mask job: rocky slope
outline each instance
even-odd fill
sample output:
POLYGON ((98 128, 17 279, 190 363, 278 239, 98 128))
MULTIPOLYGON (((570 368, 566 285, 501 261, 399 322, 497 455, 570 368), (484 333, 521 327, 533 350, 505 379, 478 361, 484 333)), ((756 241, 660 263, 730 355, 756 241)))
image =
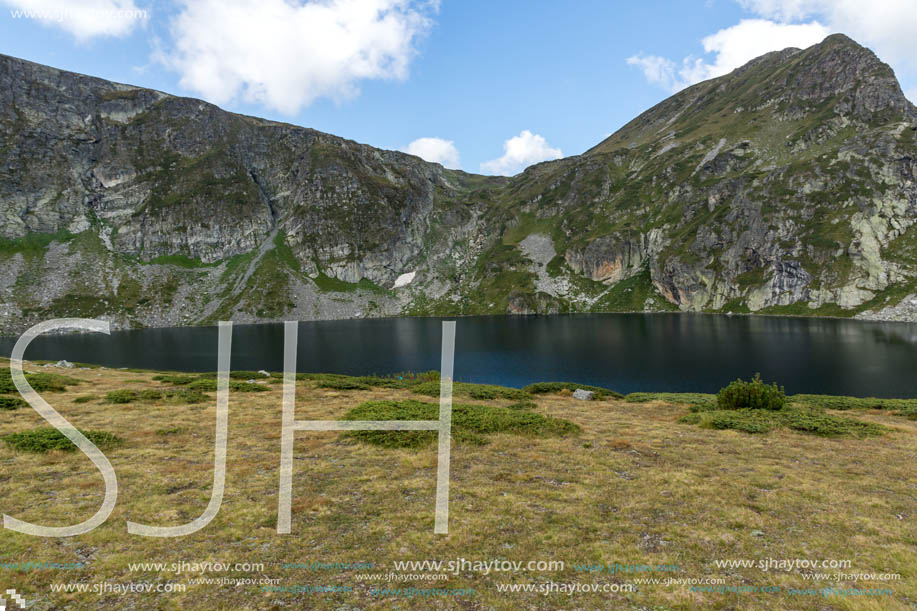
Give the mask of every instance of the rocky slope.
POLYGON ((890 68, 852 40, 837 34, 810 49, 772 52, 721 78, 694 85, 659 104, 583 155, 537 165, 512 178, 483 177, 449 170, 400 152, 383 151, 308 129, 228 113, 204 102, 108 82, 0 55, 0 333, 15 333, 39 320, 62 315, 104 317, 121 326, 205 324, 221 319, 247 321, 415 314, 456 314, 647 310, 721 311, 912 318, 909 295, 917 292, 917 110, 904 97, 890 68), (412 282, 393 289, 399 275, 415 273, 412 282))

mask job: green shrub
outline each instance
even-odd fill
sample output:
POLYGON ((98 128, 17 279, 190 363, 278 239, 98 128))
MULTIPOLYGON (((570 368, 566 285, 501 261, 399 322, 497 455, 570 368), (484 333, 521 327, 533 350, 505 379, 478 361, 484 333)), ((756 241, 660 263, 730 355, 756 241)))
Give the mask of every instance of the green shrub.
POLYGON ((164 401, 174 404, 198 404, 206 401, 211 398, 199 390, 192 388, 181 387, 162 390, 150 389, 139 391, 124 389, 108 392, 104 402, 115 404, 127 404, 142 401, 164 401))
POLYGON ((413 383, 403 379, 387 377, 373 376, 361 376, 353 379, 357 382, 371 387, 388 388, 406 388, 413 383))
MULTIPOLYGON (((505 399, 517 401, 522 401, 530 399, 529 393, 523 390, 495 385, 475 384, 471 383, 453 382, 453 396, 466 396, 478 400, 484 400, 505 399)), ((416 384, 411 387, 412 393, 433 397, 440 397, 440 381, 430 381, 416 384)))
POLYGON ((120 389, 106 393, 105 400, 106 403, 117 404, 128 404, 136 401, 141 397, 137 391, 128 389, 120 389))
POLYGON ((425 382, 438 382, 440 379, 440 372, 435 370, 431 370, 426 372, 399 372, 388 377, 406 382, 409 385, 417 384, 425 382))
POLYGON ((5 410, 9 411, 18 409, 29 406, 24 400, 19 398, 6 396, 0 396, 0 410, 5 410))
POLYGON ((67 386, 76 385, 81 384, 80 380, 67 376, 51 373, 39 372, 41 373, 29 373, 25 374, 26 379, 35 391, 40 392, 44 391, 59 392, 65 391, 67 386))
POLYGON ((77 404, 82 404, 90 402, 98 398, 94 395, 82 395, 74 398, 73 402, 77 404))
POLYGON ((774 429, 780 424, 779 420, 773 417, 767 412, 756 409, 741 408, 739 409, 709 412, 710 416, 706 423, 710 428, 719 429, 732 429, 750 433, 766 433, 774 429))
MULTIPOLYGON (((500 407, 454 404, 452 414, 452 437, 456 442, 478 445, 487 443, 485 434, 506 433, 538 437, 559 436, 576 433, 580 430, 578 426, 568 421, 548 417, 535 413, 500 407)), ((344 420, 437 420, 439 416, 439 404, 410 400, 398 401, 371 401, 363 403, 345 413, 344 420)), ((373 444, 391 448, 420 448, 436 440, 437 433, 433 431, 351 431, 345 435, 373 444)))
POLYGON ((803 407, 829 409, 841 411, 856 409, 869 409, 892 410, 894 414, 911 419, 917 419, 917 399, 874 398, 870 397, 863 398, 857 397, 821 395, 798 394, 789 397, 790 404, 803 407))
POLYGON ((775 411, 783 409, 786 404, 786 396, 782 387, 778 387, 775 383, 767 386, 761 379, 758 373, 749 383, 739 379, 720 390, 717 396, 717 407, 722 410, 759 409, 775 411))
POLYGON ((152 378, 154 381, 158 381, 166 384, 177 385, 186 385, 197 380, 201 376, 185 375, 177 375, 168 374, 164 375, 157 375, 152 378))
MULTIPOLYGON (((81 384, 80 380, 63 375, 45 372, 38 372, 36 373, 25 373, 25 378, 36 392, 60 392, 65 391, 67 386, 81 384)), ((18 392, 12 380, 10 371, 7 367, 0 369, 0 393, 13 393, 18 392)))
POLYGON ((297 380, 306 380, 315 382, 318 387, 345 390, 368 389, 373 387, 394 388, 405 388, 415 383, 408 380, 393 377, 369 376, 350 376, 342 374, 312 373, 297 374, 297 380))
POLYGON ((598 400, 609 398, 614 398, 619 399, 624 398, 622 394, 612 390, 600 387, 569 382, 538 382, 524 387, 523 390, 532 394, 536 394, 557 393, 563 390, 568 390, 573 391, 580 389, 594 393, 594 398, 598 400))
POLYGON ((785 424, 788 428, 821 436, 830 437, 846 436, 859 438, 884 434, 888 429, 880 425, 827 414, 820 410, 794 409, 786 409, 783 413, 785 424))
POLYGON ((889 399, 868 397, 864 398, 858 397, 823 395, 796 394, 788 397, 789 403, 812 407, 837 410, 867 409, 896 410, 906 410, 917 407, 917 399, 889 399))
POLYGON ((717 429, 729 429, 758 434, 766 433, 777 428, 784 428, 825 437, 849 437, 860 438, 884 434, 888 429, 884 426, 829 414, 819 408, 807 408, 787 407, 782 410, 774 410, 747 408, 731 410, 702 411, 689 414, 681 418, 680 422, 691 424, 698 424, 703 427, 717 429))
POLYGON ((336 379, 333 378, 321 380, 317 383, 317 387, 324 388, 342 390, 368 390, 372 387, 364 383, 359 382, 354 378, 344 378, 336 379))
MULTIPOLYGON (((296 373, 296 380, 314 381, 319 387, 348 389, 343 386, 348 383, 360 384, 370 387, 393 388, 408 388, 426 382, 439 382, 439 373, 434 371, 420 373, 406 372, 384 376, 371 375, 361 376, 351 376, 343 374, 325 373, 296 373)), ((278 378, 282 378, 282 374, 275 374, 278 378)))
MULTIPOLYGON (((44 453, 52 450, 73 451, 78 447, 55 428, 42 427, 28 431, 10 434, 2 437, 3 441, 14 450, 37 453, 44 453)), ((91 442, 101 449, 117 446, 122 443, 121 439, 111 433, 102 431, 85 431, 80 429, 81 433, 87 437, 91 442)))
MULTIPOLYGON (((231 380, 229 382, 229 388, 231 391, 246 392, 263 392, 271 389, 266 385, 254 383, 242 382, 231 380)), ((197 390, 203 392, 217 392, 217 379, 205 378, 200 378, 186 386, 190 389, 197 390)))
POLYGON ((167 402, 177 404, 198 404, 209 400, 211 398, 199 390, 186 388, 175 388, 164 391, 164 398, 167 402))

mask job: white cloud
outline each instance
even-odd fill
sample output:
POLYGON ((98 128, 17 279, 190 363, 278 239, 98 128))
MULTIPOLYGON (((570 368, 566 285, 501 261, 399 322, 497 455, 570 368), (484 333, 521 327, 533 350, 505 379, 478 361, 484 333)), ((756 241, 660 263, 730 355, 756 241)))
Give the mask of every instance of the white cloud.
POLYGON ((514 175, 530 165, 543 161, 561 158, 563 154, 560 149, 550 147, 544 137, 532 133, 528 130, 523 130, 519 136, 515 136, 505 141, 503 146, 504 152, 502 157, 482 163, 481 170, 485 172, 502 175, 514 175))
POLYGON ((629 57, 626 61, 629 65, 641 67, 646 79, 652 84, 660 86, 667 90, 674 92, 682 89, 685 85, 678 75, 678 67, 676 63, 670 59, 659 56, 651 55, 637 55, 629 57))
POLYGON ((826 3, 816 0, 736 0, 742 7, 761 16, 782 21, 789 21, 798 20, 807 17, 817 5, 826 3))
POLYGON ((359 94, 358 82, 365 79, 405 79, 410 62, 416 53, 415 43, 431 28, 430 13, 438 9, 438 0, 236 0, 230 3, 219 0, 181 0, 179 13, 171 21, 172 48, 159 52, 158 59, 181 74, 181 85, 218 104, 225 104, 239 98, 247 102, 262 104, 286 114, 293 114, 319 97, 342 100, 359 94))
POLYGON ((453 143, 455 142, 433 137, 425 137, 412 141, 403 151, 422 158, 427 161, 442 164, 444 167, 452 169, 460 169, 460 156, 458 150, 453 143))
POLYGON ((829 29, 816 21, 804 24, 784 24, 762 19, 746 19, 735 25, 703 38, 702 45, 706 54, 713 54, 712 61, 692 56, 686 57, 679 63, 667 58, 650 55, 636 55, 627 59, 628 64, 640 67, 648 81, 674 93, 692 84, 726 74, 753 59, 768 52, 791 47, 804 48, 820 42, 830 33, 829 29))
POLYGON ((12 8, 11 15, 14 19, 25 19, 37 21, 48 27, 57 27, 71 34, 81 43, 96 37, 124 37, 150 17, 148 10, 137 7, 132 0, 0 0, 0 4, 6 5, 12 8))

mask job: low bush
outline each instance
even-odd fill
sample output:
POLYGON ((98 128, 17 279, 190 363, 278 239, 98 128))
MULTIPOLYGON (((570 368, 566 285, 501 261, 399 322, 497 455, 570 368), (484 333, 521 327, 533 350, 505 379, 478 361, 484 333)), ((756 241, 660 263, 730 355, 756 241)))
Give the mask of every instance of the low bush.
POLYGON ((766 433, 777 428, 784 428, 825 437, 850 437, 861 438, 884 434, 888 429, 880 425, 828 414, 823 409, 788 407, 781 410, 773 410, 749 408, 695 412, 682 417, 679 421, 690 424, 696 424, 706 428, 739 430, 748 433, 759 434, 766 433))
POLYGON ((523 388, 524 391, 533 394, 559 393, 564 390, 572 392, 578 389, 594 392, 594 398, 598 400, 609 398, 614 398, 618 399, 623 398, 622 394, 612 390, 600 387, 569 382, 539 382, 527 386, 523 388))
MULTIPOLYGON (((229 380, 229 388, 231 391, 246 392, 261 392, 268 391, 271 389, 265 384, 251 383, 245 382, 241 382, 234 380, 229 380)), ((187 388, 203 392, 217 392, 217 379, 213 378, 200 378, 187 385, 187 388)))
POLYGON ((178 385, 187 385, 201 378, 199 377, 201 376, 174 374, 165 374, 161 375, 157 375, 152 378, 155 381, 161 382, 165 384, 178 385))
POLYGON ((5 410, 9 411, 27 407, 28 405, 25 401, 19 398, 6 396, 0 396, 0 410, 5 410))
POLYGON ((186 388, 173 388, 164 392, 164 398, 167 402, 177 404, 198 404, 209 400, 211 398, 199 390, 186 388))
POLYGON ((827 437, 854 437, 859 438, 880 435, 887 431, 887 427, 854 419, 826 414, 823 410, 801 409, 792 408, 783 411, 784 425, 791 429, 827 437))
POLYGON ((799 394, 788 397, 790 403, 811 407, 816 407, 841 411, 846 410, 859 409, 904 410, 917 409, 917 399, 891 399, 867 397, 866 398, 845 396, 799 394))
POLYGON ((776 411, 783 409, 786 404, 786 396, 782 387, 778 387, 776 383, 769 385, 762 381, 758 373, 749 383, 739 379, 720 390, 717 396, 717 407, 722 410, 757 409, 776 411))
POLYGON ((118 390, 107 392, 105 398, 105 402, 113 404, 127 404, 139 400, 140 394, 136 390, 124 389, 118 389, 118 390))
MULTIPOLYGON (((453 396, 466 396, 478 400, 506 399, 516 401, 522 401, 530 399, 529 393, 523 390, 508 387, 493 385, 453 382, 453 396)), ((412 393, 435 397, 440 397, 440 381, 431 381, 417 384, 411 387, 412 393)))
MULTIPOLYGON (((65 391, 67 386, 81 384, 80 380, 67 376, 46 372, 38 372, 36 373, 25 373, 25 378, 36 392, 60 392, 65 391)), ((18 391, 13 383, 10 371, 7 367, 0 369, 0 393, 14 393, 18 391)))
MULTIPOLYGON (((484 435, 498 433, 506 433, 538 437, 559 436, 577 433, 581 429, 571 422, 517 409, 476 405, 454 404, 452 414, 452 437, 457 442, 478 445, 488 443, 484 435)), ((439 404, 411 400, 398 401, 371 401, 363 403, 345 413, 344 420, 436 420, 439 416, 439 404)), ((346 435, 366 442, 390 448, 420 448, 436 440, 437 433, 433 431, 350 431, 346 435)))
POLYGON ((317 382, 317 387, 324 388, 342 390, 368 390, 372 387, 364 383, 360 382, 355 378, 342 378, 340 379, 325 379, 317 382))
POLYGON ((121 389, 108 392, 105 397, 105 402, 112 404, 128 404, 141 401, 147 402, 154 401, 164 401, 177 404, 197 404, 205 401, 210 398, 198 389, 186 387, 180 387, 169 389, 145 389, 141 391, 129 389, 121 389))
POLYGON ((758 409, 742 408, 743 409, 724 410, 709 412, 709 417, 704 424, 715 429, 731 429, 751 433, 766 433, 778 427, 781 421, 766 412, 758 409))
MULTIPOLYGON (((376 388, 407 388, 428 381, 431 376, 431 373, 421 374, 400 374, 392 376, 350 376, 342 374, 314 373, 297 374, 297 380, 306 380, 315 382, 318 387, 333 388, 344 390, 376 388), (366 388, 361 388, 355 385, 361 385, 366 388)), ((435 377, 438 381, 438 373, 435 377)))
POLYGON ((361 376, 353 379, 358 382, 371 387, 388 388, 405 388, 416 383, 403 379, 387 377, 371 376, 361 376))
POLYGON ((98 398, 94 395, 82 395, 74 398, 72 403, 81 404, 88 403, 98 398))
POLYGON ((410 371, 397 373, 386 376, 386 379, 396 380, 410 386, 411 385, 427 382, 438 382, 440 379, 440 372, 435 370, 432 370, 424 372, 414 372, 410 371))
MULTIPOLYGON (((3 436, 2 440, 10 447, 15 450, 36 453, 45 453, 52 450, 71 451, 77 450, 77 446, 55 428, 47 427, 43 427, 19 433, 15 433, 3 436)), ((119 445, 123 441, 113 434, 105 431, 85 431, 80 429, 81 433, 100 449, 105 449, 119 445)))
POLYGON ((35 391, 39 392, 43 391, 62 392, 66 390, 67 386, 78 385, 81 381, 72 377, 51 373, 39 372, 41 373, 29 373, 25 374, 26 379, 35 391))

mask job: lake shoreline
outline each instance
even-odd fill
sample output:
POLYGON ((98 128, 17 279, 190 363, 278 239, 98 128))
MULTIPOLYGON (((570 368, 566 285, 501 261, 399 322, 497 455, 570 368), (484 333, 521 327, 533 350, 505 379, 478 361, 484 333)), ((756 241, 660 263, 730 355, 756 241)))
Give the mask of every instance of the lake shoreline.
MULTIPOLYGON (((635 314, 619 313, 533 316, 403 317, 304 322, 298 326, 298 371, 355 375, 440 370, 442 320, 456 320, 455 379, 519 388, 538 381, 569 380, 624 392, 714 392, 736 378, 748 379, 757 373, 786 386, 788 392, 848 396, 917 397, 917 379, 910 373, 917 368, 917 327, 881 322, 787 316, 635 314)), ((217 327, 173 327, 113 331, 108 335, 101 333, 59 334, 36 337, 25 352, 26 359, 96 363, 105 367, 194 372, 215 371, 217 360, 217 327)), ((235 324, 232 331, 232 369, 282 371, 285 327, 280 323, 235 324)), ((9 357, 18 338, 0 338, 0 355, 9 357)))
MULTIPOLYGON (((35 360, 23 360, 23 368, 37 368, 63 374, 69 371, 95 371, 116 374, 132 373, 159 376, 205 376, 216 377, 216 371, 187 371, 123 367, 115 368, 94 363, 76 362, 68 362, 68 366, 58 366, 59 362, 37 359, 35 360)), ((660 397, 675 399, 679 396, 692 399, 705 398, 715 402, 717 392, 702 393, 690 391, 661 391, 645 390, 622 394, 611 388, 600 389, 619 395, 618 399, 640 403, 660 397)), ((438 379, 438 371, 432 370, 424 372, 402 372, 402 375, 377 375, 371 372, 355 375, 323 371, 304 372, 296 371, 297 379, 326 377, 339 379, 345 381, 355 381, 371 378, 396 381, 404 377, 427 376, 435 373, 438 379)), ((796 393, 787 395, 787 400, 803 397, 815 400, 840 400, 888 402, 913 402, 917 407, 917 397, 880 397, 818 393, 796 393)), ((278 371, 259 372, 231 369, 229 373, 231 379, 243 379, 242 373, 252 376, 245 381, 276 383, 283 378, 283 372, 278 371)), ((572 393, 573 386, 582 386, 584 390, 595 389, 594 385, 555 380, 538 380, 526 386, 533 386, 560 383, 570 385, 572 393)), ((522 390, 522 388, 483 383, 455 378, 454 383, 511 390, 522 390)), ((9 366, 10 358, 0 357, 0 368, 5 369, 9 366)))
MULTIPOLYGON (((486 318, 490 319, 505 318, 545 318, 631 315, 723 316, 730 317, 790 319, 805 320, 836 320, 840 321, 896 323, 902 325, 917 324, 917 317, 913 320, 900 320, 851 316, 815 315, 739 312, 649 311, 613 311, 609 312, 574 312, 550 314, 466 314, 444 315, 401 315, 369 317, 317 318, 296 321, 302 323, 354 321, 421 320, 457 320, 486 318)), ((143 330, 197 329, 209 329, 216 328, 218 324, 205 324, 120 327, 116 321, 101 317, 90 319, 106 321, 111 325, 111 333, 116 333, 143 330)), ((256 322, 238 321, 231 321, 235 327, 283 324, 287 320, 265 320, 256 322)), ((73 329, 47 332, 46 335, 71 335, 92 334, 92 332, 73 329)), ((25 327, 17 335, 0 333, 0 342, 18 339, 29 327, 25 327)))

